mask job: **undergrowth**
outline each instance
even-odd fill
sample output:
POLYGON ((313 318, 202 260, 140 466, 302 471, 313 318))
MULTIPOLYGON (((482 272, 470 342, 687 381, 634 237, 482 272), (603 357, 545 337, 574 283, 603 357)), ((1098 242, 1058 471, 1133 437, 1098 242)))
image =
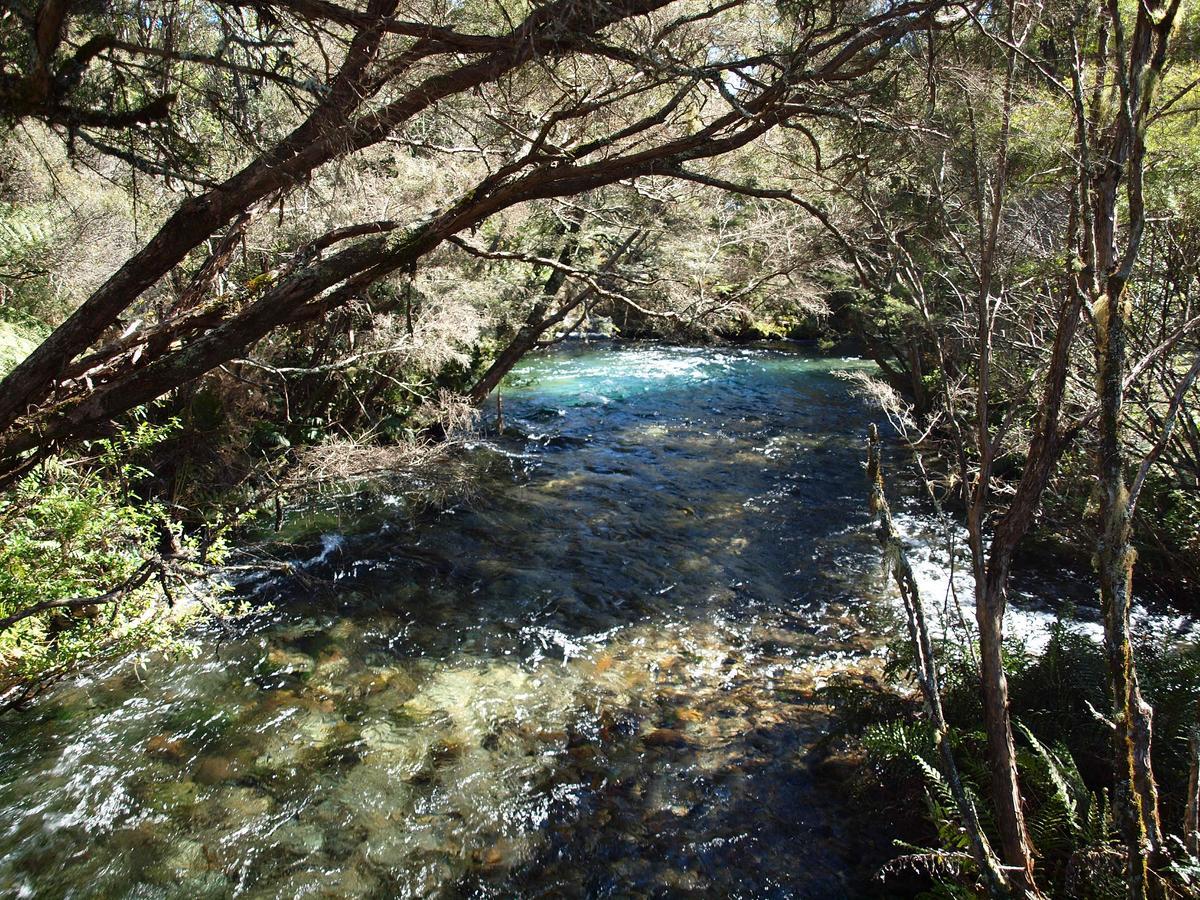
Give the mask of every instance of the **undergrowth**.
POLYGON ((97 657, 134 649, 179 650, 183 629, 199 615, 217 611, 220 593, 209 584, 197 591, 201 563, 219 562, 224 550, 220 545, 205 547, 203 557, 195 538, 185 536, 164 505, 137 495, 137 485, 151 475, 140 463, 177 425, 156 426, 142 421, 113 438, 95 443, 90 459, 66 461, 53 459, 39 465, 12 489, 0 495, 0 530, 6 536, 0 548, 0 703, 6 704, 33 686, 97 657), (30 609, 50 605, 43 611, 23 617, 30 609))
MULTIPOLYGON (((1111 816, 1111 732, 1103 717, 1108 708, 1107 673, 1101 646, 1070 624, 1069 610, 1056 621, 1045 649, 1036 653, 1015 642, 1007 647, 1010 698, 1028 826, 1037 853, 1038 883, 1054 897, 1124 898, 1123 851, 1111 816)), ((881 885, 918 884, 928 898, 977 896, 977 874, 955 805, 939 769, 933 731, 916 695, 847 678, 832 682, 824 694, 839 712, 836 740, 864 756, 855 787, 866 802, 889 804, 908 828, 896 843, 897 855, 878 873, 881 885)), ((1161 796, 1167 856, 1153 873, 1162 897, 1200 896, 1200 861, 1187 853, 1180 837, 1188 775, 1188 735, 1196 725, 1200 686, 1200 647, 1195 642, 1146 641, 1136 648, 1144 695, 1155 708, 1154 763, 1161 796)), ((961 775, 977 800, 986 801, 990 785, 976 671, 967 642, 942 641, 937 651, 942 662, 944 706, 961 775)), ((888 685, 908 683, 912 655, 906 640, 889 647, 888 685)), ((987 802, 975 803, 993 846, 1000 844, 987 802)))

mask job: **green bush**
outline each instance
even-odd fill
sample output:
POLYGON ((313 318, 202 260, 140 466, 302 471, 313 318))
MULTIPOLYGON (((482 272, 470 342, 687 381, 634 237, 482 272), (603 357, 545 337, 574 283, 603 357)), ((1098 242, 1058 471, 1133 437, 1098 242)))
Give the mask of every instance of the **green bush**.
MULTIPOLYGON (((1006 649, 1010 696, 1029 829, 1039 854, 1039 882, 1056 896, 1123 897, 1122 856, 1109 805, 1112 784, 1110 732, 1099 718, 1108 708, 1106 664, 1100 644, 1071 627, 1066 612, 1054 626, 1047 647, 1039 654, 1015 644, 1006 649)), ((956 896, 976 878, 955 806, 942 781, 932 730, 916 698, 844 679, 824 691, 838 710, 843 736, 865 756, 860 789, 872 796, 891 796, 895 808, 923 811, 897 845, 899 854, 887 869, 917 871, 928 879, 936 896, 956 896)), ((1200 690, 1200 647, 1191 642, 1147 641, 1137 647, 1139 673, 1145 695, 1155 709, 1154 761, 1165 831, 1179 832, 1188 773, 1187 735, 1195 723, 1200 690)), ((938 649, 943 678, 944 707, 960 772, 969 791, 984 801, 976 803, 985 829, 999 845, 990 815, 986 741, 981 726, 977 672, 964 645, 945 641, 938 649)), ((1167 848, 1174 858, 1161 871, 1173 890, 1185 892, 1200 881, 1200 862, 1188 856, 1174 837, 1167 848)), ((891 656, 890 675, 901 680, 912 659, 907 641, 897 641, 891 656)))
POLYGON ((4 376, 26 357, 37 345, 39 341, 37 333, 29 327, 0 319, 0 377, 4 376))
POLYGON ((6 619, 41 603, 97 597, 147 572, 145 580, 112 602, 47 610, 19 620, 0 633, 0 693, 44 679, 100 655, 142 647, 179 648, 180 629, 207 606, 193 600, 175 602, 187 594, 188 573, 177 564, 173 570, 156 565, 163 542, 182 545, 181 558, 197 557, 195 542, 182 537, 161 503, 143 501, 133 490, 149 473, 134 462, 177 426, 153 426, 143 421, 117 438, 97 443, 98 458, 85 463, 54 460, 43 463, 0 498, 0 526, 6 537, 0 548, 0 619, 6 619))

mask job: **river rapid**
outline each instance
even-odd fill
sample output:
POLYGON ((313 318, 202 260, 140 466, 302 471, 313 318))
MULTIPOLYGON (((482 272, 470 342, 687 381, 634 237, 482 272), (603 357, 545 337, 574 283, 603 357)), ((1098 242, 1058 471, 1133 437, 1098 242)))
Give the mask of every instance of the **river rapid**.
POLYGON ((249 580, 241 590, 271 611, 201 631, 192 657, 120 660, 62 684, 30 710, 6 718, 0 743, 0 897, 532 897, 593 896, 835 897, 876 895, 868 870, 889 852, 888 837, 815 748, 830 722, 817 690, 839 671, 866 677, 878 667, 877 641, 894 615, 865 513, 864 432, 873 415, 834 372, 869 365, 785 348, 686 348, 602 345, 565 347, 520 366, 503 386, 506 427, 463 452, 473 487, 458 500, 418 515, 380 490, 298 514, 288 526, 310 550, 300 576, 249 580))

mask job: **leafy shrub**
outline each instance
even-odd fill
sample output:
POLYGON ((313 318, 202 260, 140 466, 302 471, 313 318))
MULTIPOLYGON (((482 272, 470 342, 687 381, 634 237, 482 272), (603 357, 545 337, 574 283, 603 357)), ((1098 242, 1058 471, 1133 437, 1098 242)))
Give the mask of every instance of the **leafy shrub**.
MULTIPOLYGON (((1070 626, 1067 613, 1054 625, 1046 649, 1036 654, 1017 644, 1006 647, 1011 709, 1018 741, 1018 758, 1030 832, 1039 853, 1039 882, 1057 896, 1124 897, 1123 854, 1114 828, 1109 799, 1112 787, 1111 733, 1099 717, 1108 709, 1106 666, 1101 645, 1070 626)), ((843 680, 826 689, 826 697, 838 708, 842 734, 865 755, 862 790, 893 797, 894 805, 924 812, 897 845, 899 852, 884 872, 919 871, 933 886, 932 896, 961 896, 977 877, 954 806, 938 768, 933 733, 915 697, 843 680)), ((1191 642, 1147 641, 1137 648, 1139 673, 1145 695, 1155 708, 1154 764, 1161 795, 1164 828, 1178 831, 1188 774, 1187 735, 1195 723, 1200 691, 1200 648, 1191 642)), ((976 671, 965 645, 945 641, 940 647, 945 710, 960 772, 970 793, 986 799, 990 785, 976 671)), ((1167 846, 1172 859, 1162 868, 1166 896, 1183 895, 1200 881, 1200 862, 1188 855, 1176 837, 1167 846)), ((912 658, 907 641, 897 642, 890 656, 890 675, 901 679, 912 658)), ((986 801, 976 805, 994 846, 999 843, 986 801)))
POLYGON ((9 618, 41 603, 98 597, 125 583, 132 586, 112 602, 53 608, 16 621, 0 633, 0 693, 44 679, 98 655, 147 646, 177 647, 180 628, 206 606, 197 602, 177 603, 172 584, 186 579, 184 572, 151 569, 164 543, 178 545, 180 557, 196 556, 195 542, 182 537, 162 505, 136 497, 134 486, 150 474, 133 461, 162 440, 176 425, 153 426, 143 421, 116 438, 98 443, 99 459, 90 465, 52 460, 41 465, 0 498, 0 525, 6 537, 0 548, 0 620, 9 618))
POLYGON ((36 346, 39 340, 38 333, 33 329, 25 325, 10 322, 0 319, 0 377, 4 376, 28 355, 36 346))

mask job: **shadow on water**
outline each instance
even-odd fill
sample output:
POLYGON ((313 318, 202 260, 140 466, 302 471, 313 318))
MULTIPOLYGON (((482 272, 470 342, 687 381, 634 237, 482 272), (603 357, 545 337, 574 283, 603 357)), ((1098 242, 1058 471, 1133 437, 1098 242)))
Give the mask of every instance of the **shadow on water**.
POLYGON ((879 618, 877 561, 863 526, 860 432, 868 415, 830 371, 850 364, 779 351, 658 348, 569 348, 521 367, 505 388, 507 433, 472 451, 480 485, 474 498, 416 523, 387 512, 386 497, 330 535, 305 573, 333 584, 313 593, 307 581, 276 579, 256 589, 275 604, 274 620, 229 638, 201 637, 201 655, 188 662, 123 663, 72 683, 22 719, 0 749, 1 892, 32 896, 640 896, 837 897, 871 892, 862 878, 887 847, 849 808, 843 784, 823 770, 813 749, 828 722, 813 692, 837 670, 870 671, 879 618))

